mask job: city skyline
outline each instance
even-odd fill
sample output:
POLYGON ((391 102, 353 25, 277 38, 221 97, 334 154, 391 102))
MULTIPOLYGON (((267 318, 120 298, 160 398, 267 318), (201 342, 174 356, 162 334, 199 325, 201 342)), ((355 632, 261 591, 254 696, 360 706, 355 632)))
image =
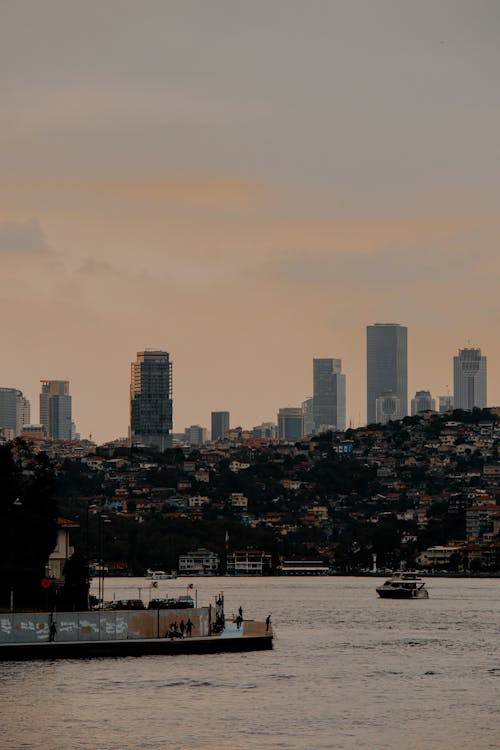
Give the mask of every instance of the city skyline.
POLYGON ((81 434, 103 441, 126 433, 130 354, 152 345, 170 351, 175 365, 175 429, 210 420, 212 408, 229 409, 234 425, 273 421, 279 406, 300 404, 311 393, 310 361, 322 354, 340 356, 348 379, 347 422, 362 423, 366 415, 364 327, 368 321, 399 320, 409 329, 408 394, 427 388, 437 397, 454 385, 450 362, 458 348, 479 345, 488 356, 490 403, 500 403, 500 359, 495 334, 500 318, 495 282, 500 270, 498 199, 500 184, 498 68, 498 3, 405 3, 395 12, 393 2, 317 3, 246 3, 152 3, 149 12, 132 1, 74 4, 27 1, 5 4, 0 31, 0 81, 3 97, 0 239, 0 298, 2 366, 0 384, 20 389, 36 406, 39 377, 66 377, 72 384, 74 418, 81 434))
MULTIPOLYGON (((313 357, 313 377, 309 384, 316 395, 316 408, 314 396, 295 400, 301 407, 289 405, 278 407, 271 419, 263 420, 263 424, 274 424, 279 435, 280 412, 284 416, 287 411, 293 422, 301 409, 302 430, 292 429, 305 435, 322 431, 330 423, 317 422, 318 416, 329 410, 332 414, 337 410, 339 431, 348 427, 358 427, 371 422, 384 422, 407 415, 413 415, 424 409, 446 410, 445 404, 455 403, 449 387, 445 386, 446 394, 433 392, 429 389, 417 388, 413 397, 406 387, 406 401, 390 388, 384 388, 387 376, 398 379, 396 362, 403 361, 403 383, 408 382, 407 361, 407 328, 397 323, 378 323, 366 326, 366 369, 365 392, 375 394, 375 418, 356 421, 345 413, 345 396, 349 380, 349 373, 342 373, 342 359, 313 357), (383 365, 378 382, 368 388, 370 367, 377 369, 380 357, 383 365)), ((174 421, 176 399, 173 387, 173 361, 169 352, 155 348, 137 351, 136 361, 130 364, 128 438, 137 443, 168 445, 168 435, 192 431, 208 433, 208 424, 218 432, 239 427, 248 430, 261 427, 254 415, 246 422, 230 421, 230 411, 209 411, 207 421, 198 414, 192 425, 181 428, 180 420, 174 421)), ((41 380, 42 387, 39 397, 39 422, 31 420, 30 431, 41 425, 48 437, 67 439, 77 432, 72 416, 72 398, 69 394, 69 380, 41 380), (58 427, 51 427, 51 416, 54 423, 58 421, 58 427), (70 431, 65 427, 60 426, 64 422, 70 425, 70 431)), ((487 357, 482 354, 481 349, 468 347, 459 350, 452 360, 454 391, 464 382, 462 388, 471 400, 471 408, 497 405, 486 400, 487 378, 487 357)), ((8 414, 0 428, 11 428, 17 405, 17 435, 21 432, 22 415, 30 415, 30 401, 19 389, 0 386, 0 396, 11 400, 5 402, 7 409, 0 404, 0 423, 4 414, 8 414)), ((125 437, 127 431, 105 438, 109 440, 125 437)), ((456 408, 467 408, 460 399, 456 408)), ((106 442, 89 433, 98 442, 106 442)))

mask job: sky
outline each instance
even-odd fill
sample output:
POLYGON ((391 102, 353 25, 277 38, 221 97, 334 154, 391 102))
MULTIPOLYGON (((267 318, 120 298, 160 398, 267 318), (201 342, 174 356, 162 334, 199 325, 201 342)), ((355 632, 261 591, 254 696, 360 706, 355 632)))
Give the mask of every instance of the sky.
POLYGON ((452 390, 452 358, 462 346, 479 346, 488 358, 488 403, 500 405, 499 304, 500 89, 498 85, 500 4, 495 0, 344 0, 197 0, 88 0, 69 3, 65 0, 0 0, 0 307, 0 386, 20 388, 32 402, 32 421, 38 421, 39 379, 69 379, 78 430, 100 442, 128 433, 130 364, 140 349, 158 348, 170 351, 174 370, 174 431, 195 423, 209 426, 211 410, 230 410, 232 426, 274 421, 279 407, 298 405, 312 393, 312 357, 341 357, 347 378, 347 417, 355 426, 366 420, 366 324, 395 321, 408 326, 409 393, 428 388, 436 396, 452 390))

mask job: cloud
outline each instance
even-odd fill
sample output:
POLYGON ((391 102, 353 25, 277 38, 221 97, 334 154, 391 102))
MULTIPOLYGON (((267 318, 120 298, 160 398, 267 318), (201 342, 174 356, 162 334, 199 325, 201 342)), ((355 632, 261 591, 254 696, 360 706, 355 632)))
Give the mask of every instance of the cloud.
POLYGON ((0 252, 5 253, 44 253, 48 251, 43 230, 38 220, 33 220, 23 223, 12 222, 6 221, 0 221, 0 252))
POLYGON ((112 265, 104 261, 89 257, 83 260, 77 271, 82 274, 90 276, 100 276, 111 273, 115 273, 118 271, 112 265))
POLYGON ((269 264, 275 274, 282 278, 302 284, 335 287, 353 286, 366 288, 375 287, 391 287, 396 284, 421 282, 427 284, 441 279, 443 273, 446 269, 448 281, 474 271, 478 264, 478 260, 462 253, 459 257, 455 256, 455 263, 449 264, 449 258, 444 258, 433 248, 415 248, 410 249, 404 248, 389 249, 370 256, 363 257, 346 254, 337 254, 331 257, 288 259, 269 264))

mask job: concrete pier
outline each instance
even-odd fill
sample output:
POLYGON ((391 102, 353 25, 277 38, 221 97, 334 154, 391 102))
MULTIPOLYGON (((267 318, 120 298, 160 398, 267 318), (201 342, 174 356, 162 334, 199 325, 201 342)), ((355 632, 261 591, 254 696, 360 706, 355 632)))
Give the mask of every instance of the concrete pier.
POLYGON ((66 659, 155 655, 202 654, 229 652, 239 652, 271 649, 273 642, 272 626, 267 632, 265 623, 251 620, 244 621, 239 625, 228 621, 224 630, 220 633, 210 635, 209 608, 197 608, 185 610, 101 611, 73 613, 30 613, 0 614, 0 660, 18 661, 46 659, 66 659), (188 618, 193 622, 193 637, 173 638, 165 637, 170 624, 188 618), (51 641, 51 623, 56 626, 51 641))

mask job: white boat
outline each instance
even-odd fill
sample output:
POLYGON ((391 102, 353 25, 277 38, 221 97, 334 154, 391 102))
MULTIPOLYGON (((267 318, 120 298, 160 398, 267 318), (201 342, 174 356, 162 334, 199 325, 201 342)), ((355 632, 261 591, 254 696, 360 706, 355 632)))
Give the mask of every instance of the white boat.
POLYGON ((378 595, 382 598, 405 599, 427 599, 430 595, 425 587, 425 582, 413 573, 409 572, 396 572, 382 585, 376 588, 378 595))
POLYGON ((147 572, 146 577, 150 578, 153 580, 169 580, 177 578, 177 572, 172 570, 171 574, 161 570, 156 570, 148 569, 147 572))

